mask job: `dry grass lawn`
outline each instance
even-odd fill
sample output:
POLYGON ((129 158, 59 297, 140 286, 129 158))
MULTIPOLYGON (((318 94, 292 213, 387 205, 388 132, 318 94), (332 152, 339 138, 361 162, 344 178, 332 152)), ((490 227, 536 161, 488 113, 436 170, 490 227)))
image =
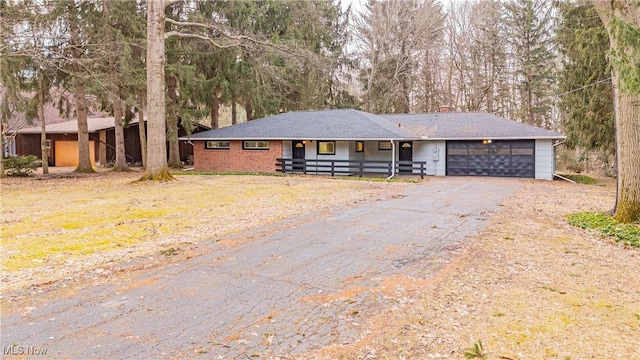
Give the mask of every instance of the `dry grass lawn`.
POLYGON ((154 254, 189 243, 219 239, 223 236, 293 216, 302 215, 325 209, 334 209, 382 196, 403 187, 404 183, 385 183, 362 181, 344 181, 316 178, 256 176, 178 176, 178 181, 163 183, 134 183, 139 173, 99 173, 88 177, 72 178, 48 178, 2 179, 2 213, 1 228, 2 244, 1 263, 3 292, 71 277, 81 272, 140 256, 154 254))

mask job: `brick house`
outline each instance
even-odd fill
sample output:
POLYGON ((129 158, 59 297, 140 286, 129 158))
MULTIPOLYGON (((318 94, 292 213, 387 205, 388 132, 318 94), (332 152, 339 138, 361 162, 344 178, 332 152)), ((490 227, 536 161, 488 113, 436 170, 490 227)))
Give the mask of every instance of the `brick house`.
POLYGON ((223 128, 200 132, 180 139, 194 145, 194 169, 204 171, 275 172, 335 175, 359 175, 375 173, 391 176, 400 173, 440 176, 452 175, 463 176, 490 176, 553 179, 555 170, 555 147, 565 136, 557 132, 528 125, 482 112, 448 112, 417 114, 376 115, 352 109, 305 111, 289 112, 223 128))

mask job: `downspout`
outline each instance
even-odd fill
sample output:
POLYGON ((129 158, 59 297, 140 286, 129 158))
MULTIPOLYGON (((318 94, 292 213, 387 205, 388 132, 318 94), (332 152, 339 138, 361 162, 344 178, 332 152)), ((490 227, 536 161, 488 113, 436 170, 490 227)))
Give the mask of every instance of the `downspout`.
POLYGON ((395 144, 393 140, 390 140, 391 143, 392 163, 391 175, 386 179, 389 180, 395 176, 395 170, 396 166, 395 157, 395 144))

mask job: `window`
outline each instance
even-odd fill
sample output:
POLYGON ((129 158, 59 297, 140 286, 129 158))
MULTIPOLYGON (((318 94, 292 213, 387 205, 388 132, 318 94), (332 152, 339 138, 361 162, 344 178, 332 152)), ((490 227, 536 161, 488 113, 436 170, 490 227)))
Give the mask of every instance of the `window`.
POLYGON ((228 141, 206 141, 205 146, 206 149, 229 149, 230 147, 230 142, 228 141))
POLYGON ((318 141, 318 154, 323 155, 334 155, 335 153, 335 141, 318 141))
POLYGON ((362 141, 356 141, 355 144, 355 151, 358 152, 364 152, 364 142, 362 141))
POLYGON ((46 139, 45 142, 45 148, 50 149, 51 147, 51 141, 50 139, 46 139))
POLYGON ((511 148, 511 154, 514 155, 533 155, 534 153, 534 149, 513 148, 512 150, 511 148))
POLYGON ((390 141, 379 141, 378 144, 378 149, 381 150, 390 150, 392 149, 392 145, 390 141))
POLYGON ((268 150, 269 148, 269 141, 244 141, 243 144, 243 149, 252 150, 268 150))
POLYGON ((448 150, 448 154, 451 155, 468 155, 468 149, 464 148, 449 148, 448 150))
POLYGON ((487 148, 480 148, 476 149, 470 148, 469 151, 469 155, 488 155, 489 153, 489 149, 487 148))
POLYGON ((507 148, 503 148, 499 149, 493 148, 492 150, 492 154, 497 155, 510 155, 511 153, 510 149, 507 148))

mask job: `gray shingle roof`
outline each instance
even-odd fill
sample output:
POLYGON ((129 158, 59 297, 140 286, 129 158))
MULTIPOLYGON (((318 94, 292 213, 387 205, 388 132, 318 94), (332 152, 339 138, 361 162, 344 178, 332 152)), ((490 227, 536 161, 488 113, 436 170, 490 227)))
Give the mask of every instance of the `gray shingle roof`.
POLYGON ((541 138, 556 139, 565 138, 562 134, 509 120, 483 112, 463 113, 454 112, 445 113, 389 115, 376 115, 352 109, 338 109, 340 110, 296 111, 276 115, 224 128, 201 132, 181 139, 188 140, 289 140, 297 139, 316 140, 416 140, 425 138, 443 140, 466 139, 534 139, 541 138))
POLYGON ((316 140, 329 139, 333 140, 378 139, 388 140, 415 137, 412 133, 403 129, 394 129, 391 123, 379 116, 356 110, 348 109, 339 109, 335 110, 307 111, 294 111, 255 120, 223 128, 203 132, 191 135, 190 139, 195 140, 258 139, 265 140, 274 139, 299 139, 316 140))
POLYGON ((442 113, 380 115, 390 121, 398 123, 403 127, 412 132, 417 136, 444 140, 487 139, 559 139, 566 138, 563 134, 545 129, 510 120, 484 112, 446 112, 442 113))

